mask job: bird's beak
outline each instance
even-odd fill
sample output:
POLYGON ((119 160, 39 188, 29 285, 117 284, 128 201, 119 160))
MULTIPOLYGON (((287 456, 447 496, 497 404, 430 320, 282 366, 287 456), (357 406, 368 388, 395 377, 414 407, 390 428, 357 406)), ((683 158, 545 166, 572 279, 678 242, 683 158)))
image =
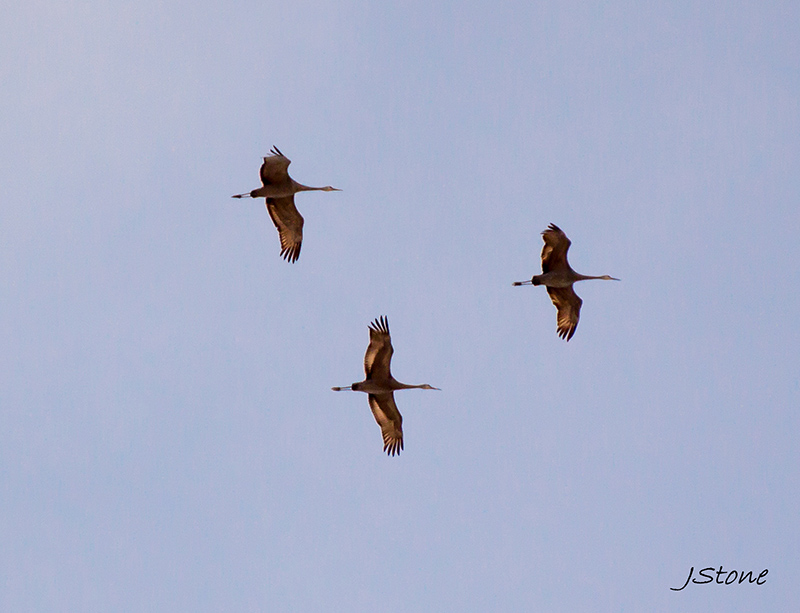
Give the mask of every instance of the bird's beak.
POLYGON ((518 286, 532 284, 532 281, 530 280, 526 280, 528 281, 514 282, 513 281, 512 286, 518 286))

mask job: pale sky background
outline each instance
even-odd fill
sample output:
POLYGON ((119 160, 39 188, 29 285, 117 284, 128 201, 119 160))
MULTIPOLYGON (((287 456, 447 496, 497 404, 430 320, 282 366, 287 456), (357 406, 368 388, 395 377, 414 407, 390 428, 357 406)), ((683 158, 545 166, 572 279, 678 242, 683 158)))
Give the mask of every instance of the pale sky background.
POLYGON ((800 493, 798 440, 800 396, 800 5, 796 2, 363 2, 104 2, 4 1, 0 26, 0 267, 0 611, 390 611, 789 611, 800 604, 800 493), (434 384, 443 391, 395 394, 404 419, 405 451, 388 458, 364 395, 329 390, 362 379, 368 323, 388 315, 395 349, 393 372, 402 382, 434 384), (263 202, 229 198, 259 186, 259 161, 275 144, 292 160, 291 175, 303 184, 339 186, 344 192, 300 194, 295 201, 307 221, 301 258, 286 264, 263 202), (617 275, 622 283, 588 282, 577 286, 585 304, 575 337, 567 344, 555 334, 555 311, 543 288, 510 287, 540 270, 541 231, 553 221, 573 239, 570 261, 580 273, 617 275), (769 571, 765 585, 691 585, 678 593, 689 567, 769 571))

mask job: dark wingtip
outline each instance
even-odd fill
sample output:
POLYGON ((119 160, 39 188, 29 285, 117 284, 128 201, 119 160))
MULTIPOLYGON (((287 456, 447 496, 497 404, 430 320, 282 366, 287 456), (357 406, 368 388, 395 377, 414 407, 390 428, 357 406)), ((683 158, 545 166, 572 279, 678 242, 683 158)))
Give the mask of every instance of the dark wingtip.
POLYGON ((390 334, 388 323, 388 318, 383 315, 370 323, 369 328, 371 330, 388 334, 390 334))
POLYGON ((395 441, 387 441, 384 445, 384 450, 388 456, 399 456, 401 450, 403 450, 403 440, 398 441, 394 440, 395 441))
POLYGON ((382 330, 383 331, 388 334, 389 334, 388 318, 384 315, 383 314, 380 318, 380 326, 382 330))
POLYGON ((290 263, 294 263, 298 260, 300 253, 300 245, 297 246, 282 248, 280 255, 283 259, 290 263))
POLYGON ((577 326, 569 328, 558 328, 557 331, 558 336, 563 339, 567 342, 572 338, 576 330, 577 326))

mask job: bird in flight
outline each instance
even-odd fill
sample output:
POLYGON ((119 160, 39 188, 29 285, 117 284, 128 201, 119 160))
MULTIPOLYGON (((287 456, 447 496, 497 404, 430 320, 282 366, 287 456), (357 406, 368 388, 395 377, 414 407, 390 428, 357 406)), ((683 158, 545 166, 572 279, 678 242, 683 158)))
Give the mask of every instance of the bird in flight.
POLYGON ((620 280, 607 275, 599 276, 587 276, 575 272, 568 263, 567 254, 571 242, 562 230, 552 223, 542 233, 544 244, 541 255, 542 265, 542 274, 533 276, 529 281, 514 282, 513 286, 526 285, 545 285, 552 301, 557 310, 557 332, 560 337, 569 341, 574 334, 578 323, 582 300, 573 290, 573 284, 578 281, 594 279, 609 280, 620 280))
POLYGON ((349 390, 366 392, 371 410, 381 430, 386 453, 393 456, 400 453, 403 447, 402 417, 395 403, 393 391, 403 389, 417 389, 440 390, 428 384, 409 385, 398 382, 391 374, 390 367, 393 350, 387 318, 383 316, 371 323, 369 327, 370 341, 364 358, 365 380, 346 387, 332 387, 333 391, 349 390))
POLYGON ((293 180, 287 172, 291 161, 281 153, 277 147, 272 147, 271 155, 263 158, 260 175, 263 186, 248 193, 234 195, 233 198, 252 198, 265 197, 267 210, 280 235, 281 249, 280 255, 288 261, 295 262, 299 257, 302 241, 302 231, 304 220, 296 208, 293 194, 304 191, 342 191, 331 186, 319 187, 305 186, 293 180))

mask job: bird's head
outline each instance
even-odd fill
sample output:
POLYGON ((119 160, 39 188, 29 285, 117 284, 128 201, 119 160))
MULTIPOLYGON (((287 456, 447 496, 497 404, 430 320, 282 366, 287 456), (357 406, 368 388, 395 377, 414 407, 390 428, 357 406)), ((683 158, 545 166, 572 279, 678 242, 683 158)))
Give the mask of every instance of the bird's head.
POLYGON ((326 186, 322 188, 322 191, 341 191, 343 190, 339 189, 329 186, 326 186))
POLYGON ((612 277, 608 275, 604 275, 600 277, 600 279, 607 280, 615 280, 620 281, 620 279, 612 277))
POLYGON ((420 389, 433 390, 441 391, 440 388, 436 388, 428 384, 424 384, 420 386, 420 389))

